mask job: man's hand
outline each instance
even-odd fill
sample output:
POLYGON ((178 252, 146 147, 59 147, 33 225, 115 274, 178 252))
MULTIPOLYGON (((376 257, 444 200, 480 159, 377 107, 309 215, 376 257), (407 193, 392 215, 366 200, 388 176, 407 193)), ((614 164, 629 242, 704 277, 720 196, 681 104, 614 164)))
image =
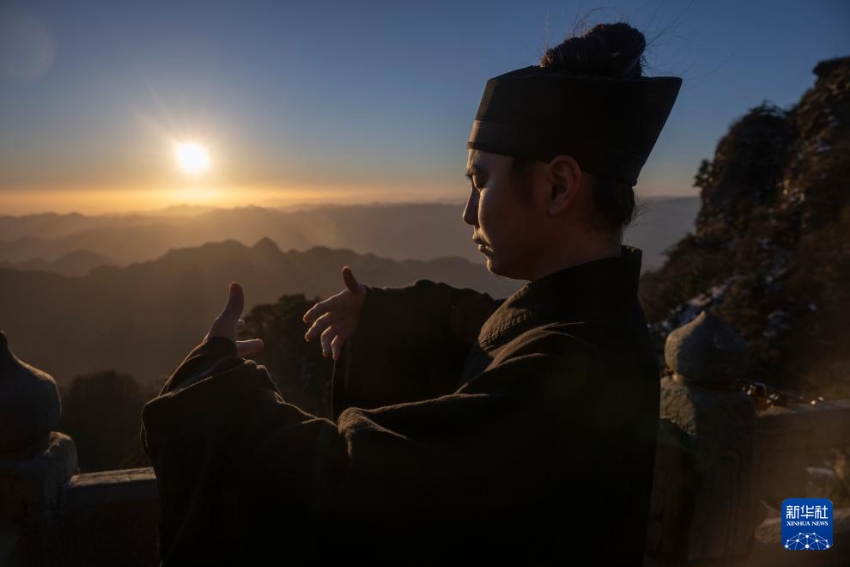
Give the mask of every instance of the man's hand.
POLYGON ((237 333, 245 328, 245 323, 241 316, 244 306, 244 294, 240 285, 234 282, 229 285, 229 299, 225 308, 215 320, 210 330, 204 338, 204 342, 211 337, 219 336, 228 338, 236 344, 237 356, 242 357, 251 355, 261 351, 264 346, 262 339, 236 340, 237 333))
POLYGON ((303 322, 312 324, 305 334, 305 340, 310 341, 319 337, 324 358, 332 355, 333 360, 338 360, 343 345, 353 334, 356 329, 367 291, 365 286, 357 281, 350 267, 345 266, 342 273, 345 289, 331 297, 312 306, 303 316, 303 322))

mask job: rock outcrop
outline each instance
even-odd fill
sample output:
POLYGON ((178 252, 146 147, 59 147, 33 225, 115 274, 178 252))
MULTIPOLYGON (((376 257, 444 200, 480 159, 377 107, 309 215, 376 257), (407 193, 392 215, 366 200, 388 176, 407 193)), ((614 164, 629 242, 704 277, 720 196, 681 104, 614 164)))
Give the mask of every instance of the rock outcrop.
POLYGON ((846 329, 846 315, 850 310, 850 117, 850 56, 820 62, 814 69, 817 80, 796 105, 783 110, 766 101, 743 115, 719 142, 712 160, 703 160, 693 184, 701 189, 702 203, 694 231, 668 250, 666 263, 658 271, 645 273, 641 283, 641 300, 650 323, 660 358, 666 336, 705 310, 720 317, 745 339, 753 355, 747 379, 809 396, 850 397, 850 334, 846 329))

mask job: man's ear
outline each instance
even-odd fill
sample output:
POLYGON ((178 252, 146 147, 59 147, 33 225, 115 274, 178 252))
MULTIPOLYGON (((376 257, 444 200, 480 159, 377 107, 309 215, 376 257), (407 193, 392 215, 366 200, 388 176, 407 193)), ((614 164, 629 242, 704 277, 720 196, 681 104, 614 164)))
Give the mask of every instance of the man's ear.
POLYGON ((549 176, 550 182, 549 197, 547 205, 549 214, 554 216, 563 214, 567 211, 575 200, 580 189, 582 173, 577 161, 568 155, 559 155, 549 162, 549 176))

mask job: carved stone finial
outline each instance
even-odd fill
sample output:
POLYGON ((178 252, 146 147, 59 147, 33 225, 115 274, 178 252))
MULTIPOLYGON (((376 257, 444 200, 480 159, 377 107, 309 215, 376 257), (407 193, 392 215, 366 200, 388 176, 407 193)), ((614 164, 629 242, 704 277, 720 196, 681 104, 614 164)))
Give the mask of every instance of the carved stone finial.
POLYGON ((53 378, 45 372, 33 367, 17 358, 10 349, 6 335, 0 330, 0 460, 6 455, 15 454, 29 449, 38 450, 49 442, 51 432, 58 425, 61 414, 61 404, 57 386, 53 378))
POLYGON ((691 322, 671 332, 666 339, 665 350, 665 361, 674 372, 690 383, 720 384, 731 383, 745 376, 749 365, 749 349, 746 341, 718 317, 703 311, 691 322))

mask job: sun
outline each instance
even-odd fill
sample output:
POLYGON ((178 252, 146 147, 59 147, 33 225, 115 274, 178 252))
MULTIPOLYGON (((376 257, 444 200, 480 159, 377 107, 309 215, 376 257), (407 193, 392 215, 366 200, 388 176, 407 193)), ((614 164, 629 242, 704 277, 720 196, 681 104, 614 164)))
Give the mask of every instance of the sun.
POLYGON ((210 165, 210 158, 206 148, 196 143, 178 143, 176 146, 176 159, 179 166, 185 173, 194 174, 198 174, 207 170, 210 165))

